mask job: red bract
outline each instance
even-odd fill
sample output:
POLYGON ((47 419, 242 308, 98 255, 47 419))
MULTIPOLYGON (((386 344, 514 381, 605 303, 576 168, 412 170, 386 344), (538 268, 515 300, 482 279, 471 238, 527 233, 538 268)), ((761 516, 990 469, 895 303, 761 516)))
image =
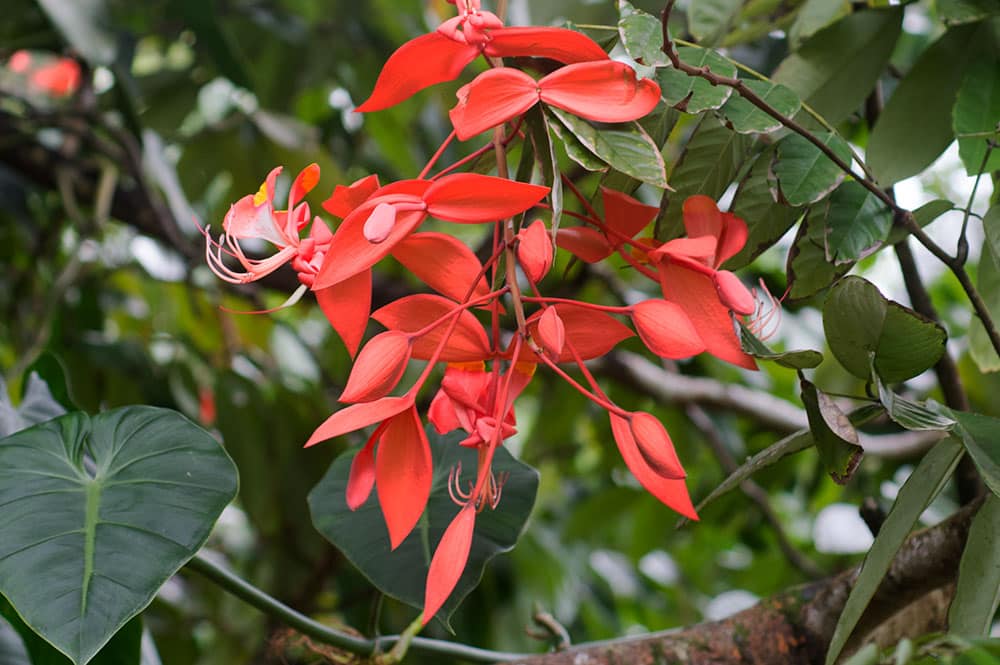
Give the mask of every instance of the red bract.
POLYGON ((389 533, 391 546, 394 550, 409 534, 423 512, 430 494, 433 473, 430 446, 425 432, 415 408, 411 408, 388 420, 379 440, 376 456, 375 486, 381 508, 389 533))
POLYGON ((517 253, 518 261, 529 280, 534 283, 541 281, 551 268, 553 257, 553 247, 550 234, 541 220, 535 220, 532 224, 520 230, 517 236, 518 240, 517 253))
POLYGON ((556 240, 557 245, 569 251, 582 260, 589 263, 596 263, 608 257, 627 240, 633 238, 655 218, 659 211, 657 207, 645 205, 634 198, 617 191, 602 187, 601 191, 605 217, 604 224, 606 233, 586 226, 561 228, 557 231, 556 240))
POLYGON ((478 0, 467 0, 460 3, 458 16, 443 23, 436 31, 409 41, 392 54, 383 67, 370 97, 355 109, 360 112, 371 112, 386 108, 405 100, 420 90, 435 84, 455 79, 464 68, 480 54, 490 57, 534 57, 549 58, 566 64, 586 61, 607 59, 607 55, 596 42, 580 33, 568 29, 537 27, 504 27, 498 17, 480 9, 478 0))
MULTIPOLYGON (((634 334, 627 326, 606 313, 581 305, 559 303, 549 308, 557 312, 564 325, 566 347, 555 361, 560 363, 573 362, 578 358, 582 360, 588 360, 605 355, 620 342, 634 334)), ((541 311, 528 319, 528 331, 533 338, 539 338, 538 328, 541 311)), ((519 359, 528 362, 534 361, 534 355, 528 348, 522 347, 519 359)))
POLYGON ((636 443, 639 451, 645 461, 658 475, 668 479, 683 479, 686 474, 678 458, 670 437, 661 422, 650 414, 643 412, 632 413, 630 424, 632 436, 636 443))
POLYGON ((462 508, 443 534, 429 566, 426 586, 422 623, 426 625, 442 606, 454 589, 464 570, 471 547, 476 515, 475 505, 467 503, 462 508))
POLYGON ((411 340, 409 335, 395 331, 388 331, 372 337, 355 360, 344 391, 338 399, 342 402, 358 402, 371 401, 383 397, 393 390, 403 375, 411 354, 411 340))
POLYGON ((553 358, 558 359, 565 346, 566 337, 565 326, 555 307, 547 307, 539 318, 537 329, 538 341, 542 348, 553 358))
POLYGON ((309 447, 321 442, 377 423, 403 412, 414 404, 414 397, 408 394, 400 397, 386 397, 373 401, 356 404, 340 409, 329 417, 317 428, 306 442, 304 447, 309 447))
POLYGON ((482 264, 472 251, 463 243, 452 236, 441 233, 427 232, 413 234, 403 240, 393 249, 392 256, 418 278, 440 293, 459 303, 471 294, 472 299, 483 297, 489 293, 489 288, 485 278, 482 264))
POLYGON ((587 119, 602 122, 623 122, 641 118, 653 110, 660 99, 660 88, 653 80, 636 78, 634 70, 625 63, 607 60, 569 64, 537 81, 519 70, 508 68, 489 69, 457 92, 459 102, 449 113, 459 139, 464 140, 522 114, 540 101, 587 119))
POLYGON ((676 304, 662 299, 651 299, 639 303, 631 308, 632 320, 640 337, 649 350, 661 357, 675 359, 693 356, 705 350, 705 344, 689 318, 682 308, 676 304))
POLYGON ((441 387, 432 401, 427 417, 441 435, 457 429, 464 429, 469 435, 459 444, 471 447, 498 443, 516 433, 513 402, 531 380, 534 372, 534 364, 517 363, 505 374, 486 371, 482 364, 449 364, 441 383, 441 387), (504 385, 508 386, 503 405, 497 405, 504 385), (496 413, 505 413, 502 423, 497 423, 496 413))
POLYGON ((407 333, 422 333, 411 342, 412 358, 427 360, 436 354, 445 334, 451 326, 453 318, 457 316, 458 320, 438 357, 442 362, 463 362, 483 360, 491 355, 490 344, 482 325, 471 312, 440 296, 429 294, 419 294, 399 299, 374 312, 371 317, 391 330, 407 333))

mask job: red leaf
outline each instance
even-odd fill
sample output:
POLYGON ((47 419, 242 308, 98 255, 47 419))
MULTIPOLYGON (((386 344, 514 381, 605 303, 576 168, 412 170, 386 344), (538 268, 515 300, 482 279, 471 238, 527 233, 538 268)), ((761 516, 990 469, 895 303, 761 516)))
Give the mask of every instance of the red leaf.
POLYGON ((651 299, 639 303, 632 308, 632 318, 639 336, 650 351, 661 357, 675 359, 690 357, 705 350, 705 344, 683 309, 677 304, 661 299, 651 299))
POLYGON ((699 519, 692 503, 684 479, 667 479, 652 469, 640 453, 628 420, 609 412, 612 431, 620 452, 627 466, 643 487, 663 503, 680 514, 693 520, 699 519))
POLYGON ((356 404, 343 408, 334 413, 315 430, 306 443, 304 447, 309 447, 331 438, 369 426, 401 413, 413 405, 413 396, 403 396, 401 397, 385 397, 375 401, 356 404))
MULTIPOLYGON (((602 187, 601 190, 605 216, 605 223, 608 227, 629 238, 634 237, 655 218, 659 211, 658 207, 646 205, 632 197, 616 190, 602 187)), ((620 244, 620 239, 614 237, 615 245, 620 244)))
POLYGON ((424 612, 422 621, 425 626, 438 611, 453 591, 465 568, 471 547, 474 530, 476 511, 473 503, 467 503, 460 511, 445 531, 434 553, 428 572, 425 594, 424 612))
POLYGON ((403 101, 422 89, 435 84, 455 79, 466 65, 478 56, 479 50, 476 46, 460 43, 435 31, 416 38, 404 44, 391 55, 383 67, 370 97, 355 109, 359 112, 371 112, 384 109, 403 101))
POLYGON ((569 29, 544 27, 506 27, 491 31, 491 40, 484 49, 485 54, 492 57, 536 57, 549 58, 567 64, 595 60, 608 60, 608 55, 598 44, 584 34, 569 29))
POLYGON ((376 457, 376 482, 378 498, 388 528, 392 550, 398 547, 409 534, 423 512, 430 494, 432 478, 432 463, 429 443, 415 409, 411 406, 408 410, 393 417, 387 423, 379 441, 376 457))
POLYGON ((483 273, 483 265, 469 247, 454 237, 443 233, 427 232, 413 234, 396 245, 391 255, 416 276, 438 292, 458 302, 464 301, 469 295, 469 290, 474 281, 478 279, 472 298, 480 297, 489 293, 489 288, 483 273))
POLYGON ((352 462, 345 494, 348 507, 353 511, 360 507, 369 497, 374 486, 375 479, 374 447, 376 441, 381 434, 382 428, 378 428, 369 438, 366 444, 356 455, 352 462))
POLYGON ((556 244, 560 247, 569 251, 578 258, 588 263, 598 263, 612 254, 613 247, 608 238, 602 233, 589 227, 581 226, 558 228, 556 235, 556 244))
POLYGON ((446 221, 465 223, 490 222, 507 218, 531 208, 549 193, 548 187, 515 181, 509 179, 471 173, 460 173, 446 176, 436 181, 423 196, 429 214, 446 221))
POLYGON ((748 369, 756 369, 756 365, 752 357, 743 352, 735 331, 733 320, 728 307, 721 303, 712 277, 680 266, 668 263, 660 266, 660 281, 665 298, 678 304, 685 312, 704 342, 706 351, 723 360, 748 369))
POLYGON ((660 87, 650 79, 637 79, 634 70, 625 63, 609 60, 601 60, 567 65, 544 77, 537 84, 543 102, 590 120, 605 122, 624 122, 638 119, 652 111, 660 99, 660 87))
POLYGON ((486 70, 456 92, 458 103, 449 113, 457 138, 463 141, 491 128, 501 124, 524 113, 538 102, 539 94, 537 82, 522 71, 508 67, 486 70))
POLYGON ((667 431, 660 421, 650 414, 643 412, 637 412, 632 415, 631 422, 631 431, 638 450, 648 465, 659 475, 668 479, 683 479, 686 475, 667 431))
MULTIPOLYGON (((435 352, 450 324, 450 320, 439 321, 457 308, 455 303, 443 297, 431 294, 418 294, 399 299, 374 312, 372 317, 391 330, 414 333, 438 321, 433 328, 412 342, 412 358, 428 360, 435 352)), ((462 310, 457 324, 438 360, 445 362, 466 362, 486 359, 491 355, 489 341, 481 323, 467 310, 462 310)))
POLYGON ((517 249, 517 255, 520 265, 531 282, 537 283, 545 276, 551 267, 553 259, 553 247, 551 238, 542 220, 535 220, 532 224, 520 230, 518 234, 519 243, 517 249))
POLYGON ((393 390, 403 375, 410 357, 410 339, 408 335, 395 331, 387 331, 374 336, 364 347, 354 363, 344 391, 338 399, 342 402, 368 402, 383 397, 393 390))
MULTIPOLYGON (((572 345, 576 352, 583 361, 602 356, 611 350, 618 343, 634 334, 628 327, 608 314, 582 306, 560 303, 548 309, 555 309, 564 324, 566 345, 556 362, 574 362, 574 355, 568 347, 572 345)), ((531 317, 528 328, 531 335, 537 338, 538 334, 537 329, 540 314, 531 317)), ((530 361, 534 355, 529 349, 523 348, 519 360, 530 361)))
POLYGON ((329 286, 317 289, 314 282, 314 290, 318 303, 332 326, 341 338, 352 358, 356 355, 367 326, 371 304, 371 269, 365 269, 329 286))
POLYGON ((346 217, 369 198, 379 187, 378 176, 373 174, 356 181, 349 186, 337 185, 329 198, 322 203, 322 207, 331 214, 342 219, 346 217))
POLYGON ((564 349, 566 332, 564 324, 557 311, 554 307, 548 307, 542 313, 538 320, 537 333, 538 342, 551 357, 558 358, 564 349))

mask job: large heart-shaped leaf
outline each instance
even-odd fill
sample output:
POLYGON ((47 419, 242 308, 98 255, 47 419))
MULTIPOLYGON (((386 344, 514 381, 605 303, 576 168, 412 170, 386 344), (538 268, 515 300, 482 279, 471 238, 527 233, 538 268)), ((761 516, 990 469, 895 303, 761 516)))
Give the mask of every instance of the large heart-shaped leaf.
POLYGON ((125 623, 147 606, 161 585, 201 548, 219 514, 237 491, 237 473, 232 461, 213 437, 178 413, 158 408, 134 405, 91 417, 77 411, 0 440, 0 591, 28 625, 76 663, 87 663, 125 623))
MULTIPOLYGON (((393 552, 375 491, 355 512, 347 507, 345 495, 350 468, 356 451, 348 451, 335 460, 325 476, 308 496, 313 523, 323 536, 340 549, 355 566, 381 591, 417 608, 423 607, 426 576, 432 555, 445 530, 460 509, 449 496, 448 483, 450 470, 461 465, 463 482, 471 478, 476 468, 477 451, 457 445, 461 437, 451 435, 443 437, 428 429, 435 471, 431 494, 424 514, 411 534, 393 552)), ((508 474, 500 502, 494 511, 488 508, 477 516, 470 554, 464 571, 454 590, 437 615, 447 625, 451 615, 468 593, 478 584, 487 562, 495 556, 513 548, 522 531, 534 504, 538 483, 538 472, 512 457, 503 447, 496 451, 492 466, 494 474, 508 474)))

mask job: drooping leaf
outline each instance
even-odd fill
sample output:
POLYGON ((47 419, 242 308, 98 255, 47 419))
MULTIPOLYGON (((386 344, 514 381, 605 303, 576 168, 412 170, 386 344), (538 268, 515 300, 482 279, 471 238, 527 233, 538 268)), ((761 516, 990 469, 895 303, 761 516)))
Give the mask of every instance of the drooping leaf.
POLYGON ((697 41, 712 44, 719 40, 728 28, 741 5, 741 0, 700 0, 690 5, 688 11, 688 29, 697 41))
POLYGON ((985 637, 989 635, 993 619, 1000 603, 1000 496, 990 495, 972 520, 959 568, 956 592, 949 609, 948 618, 949 632, 970 637, 985 637))
MULTIPOLYGON (((984 217, 983 224, 986 240, 980 258, 977 274, 977 287, 994 322, 1000 320, 1000 206, 994 205, 984 217)), ((1000 358, 993 346, 980 317, 974 316, 969 327, 969 340, 970 356, 982 372, 1000 372, 1000 358)))
MULTIPOLYGON (((732 94, 721 108, 721 112, 733 130, 742 133, 767 133, 777 130, 782 126, 781 122, 737 94, 732 94)), ((749 80, 744 83, 764 101, 785 117, 793 117, 801 107, 801 101, 795 92, 783 85, 770 82, 749 80)))
MULTIPOLYGON (((817 202, 831 192, 845 177, 844 171, 825 155, 814 145, 799 134, 791 134, 780 140, 777 145, 776 158, 773 169, 782 196, 790 205, 798 206, 817 202)), ((836 134, 828 132, 819 132, 815 134, 822 143, 830 147, 839 158, 849 165, 852 157, 848 144, 836 134)))
POLYGON ((620 17, 618 24, 618 31, 623 46, 631 58, 647 66, 665 66, 669 61, 662 49, 663 42, 661 22, 658 18, 641 10, 636 9, 628 0, 619 0, 618 4, 620 17))
POLYGON ((800 227, 788 255, 786 268, 789 282, 789 297, 793 302, 812 296, 826 288, 850 269, 851 264, 836 265, 826 260, 825 239, 825 219, 828 201, 813 206, 800 227))
MULTIPOLYGON (((476 469, 477 450, 457 445, 462 436, 453 435, 441 436, 428 427, 434 461, 434 478, 430 497, 424 515, 410 534, 395 550, 390 551, 388 536, 375 492, 355 511, 348 510, 345 494, 350 467, 355 451, 349 451, 336 459, 326 474, 308 496, 313 523, 323 536, 337 547, 380 590, 416 608, 421 608, 424 602, 426 577, 432 555, 445 530, 460 509, 450 498, 448 487, 449 472, 461 463, 463 488, 476 469)), ((487 509, 477 516, 471 550, 465 570, 438 616, 447 625, 452 614, 464 598, 479 582, 486 564, 496 555, 511 550, 519 537, 533 506, 538 485, 538 472, 515 459, 502 447, 496 451, 492 466, 494 473, 509 473, 501 501, 495 510, 487 509)))
POLYGON ((850 276, 839 281, 831 290, 823 309, 824 328, 831 350, 845 368, 859 378, 869 379, 871 359, 873 355, 875 369, 884 381, 891 383, 902 381, 917 375, 936 363, 944 351, 946 332, 937 324, 914 311, 884 297, 874 285, 860 277, 850 276))
POLYGON ((230 459, 212 436, 175 412, 151 407, 127 407, 90 417, 78 411, 22 431, 0 441, 0 502, 6 507, 0 514, 0 589, 28 625, 76 663, 87 663, 124 624, 146 607, 162 584, 200 548, 225 505, 236 495, 237 475, 230 459), (37 572, 40 560, 45 562, 44 574, 37 572))
POLYGON ((583 119, 556 108, 550 107, 552 113, 566 129, 576 137, 582 145, 613 168, 637 179, 657 187, 664 188, 668 187, 665 172, 665 165, 659 149, 641 127, 636 122, 596 126, 583 119))
POLYGON ((830 397, 816 388, 813 384, 800 375, 801 396, 809 422, 811 435, 819 453, 820 458, 832 479, 839 484, 844 484, 850 479, 860 462, 863 453, 857 432, 847 417, 830 397))
POLYGON ((858 11, 816 33, 780 64, 772 79, 791 88, 804 102, 817 111, 831 124, 836 125, 861 106, 885 68, 901 30, 902 7, 887 9, 858 11))
POLYGON ((936 444, 923 458, 920 463, 902 486, 889 513, 865 559, 836 626, 825 661, 826 665, 834 664, 890 566, 893 559, 919 517, 944 487, 961 457, 963 450, 960 444, 953 438, 949 437, 936 444))
POLYGON ((876 251, 887 238, 893 219, 891 211, 876 197, 856 181, 850 181, 842 184, 831 194, 828 209, 825 218, 827 242, 826 246, 827 258, 835 264, 852 263, 876 251))
POLYGON ((536 164, 546 183, 550 186, 549 197, 551 208, 551 218, 549 228, 553 238, 560 227, 563 205, 563 185, 557 157, 550 133, 549 120, 539 106, 529 112, 530 119, 529 128, 536 164))
MULTIPOLYGON (((713 86, 709 81, 697 76, 691 76, 673 67, 664 67, 657 70, 657 76, 664 101, 669 105, 691 114, 696 114, 704 111, 721 107, 732 94, 732 88, 725 86, 713 86)), ((708 67, 713 73, 728 77, 736 76, 736 68, 733 63, 720 55, 715 50, 696 47, 681 47, 677 49, 678 56, 684 63, 696 67, 708 67)))
MULTIPOLYGON (((608 170, 608 164, 591 152, 573 133, 557 120, 552 120, 548 125, 557 138, 571 160, 586 170, 596 172, 604 172, 608 170)), ((552 108, 545 108, 544 112, 549 113, 552 108)))
POLYGON ((975 51, 972 47, 977 39, 982 39, 984 34, 977 25, 952 27, 925 51, 897 87, 887 102, 869 138, 867 146, 867 162, 881 186, 886 187, 926 169, 954 139, 952 124, 952 108, 965 70, 975 51))
POLYGON ((791 369, 808 369, 816 367, 823 361, 823 354, 813 349, 781 352, 776 352, 771 349, 745 326, 740 324, 740 337, 743 351, 758 359, 772 361, 783 367, 791 369))
POLYGON ((799 9, 794 22, 788 32, 789 41, 792 50, 798 49, 804 41, 820 30, 850 14, 851 10, 850 2, 846 0, 806 0, 799 9))
POLYGON ((954 430, 961 440, 980 473, 984 482, 993 493, 1000 496, 1000 420, 986 415, 950 410, 951 414, 958 422, 954 430))
POLYGON ((878 391, 879 400, 885 408, 887 413, 894 422, 909 430, 915 430, 950 431, 956 423, 954 419, 940 413, 925 404, 917 403, 902 397, 889 389, 874 370, 872 374, 878 391))
POLYGON ((991 58, 973 62, 966 73, 958 92, 953 111, 954 132, 959 144, 959 154, 969 175, 992 172, 1000 169, 1000 150, 993 148, 987 158, 988 140, 997 141, 1000 137, 1000 74, 1000 59, 991 58))

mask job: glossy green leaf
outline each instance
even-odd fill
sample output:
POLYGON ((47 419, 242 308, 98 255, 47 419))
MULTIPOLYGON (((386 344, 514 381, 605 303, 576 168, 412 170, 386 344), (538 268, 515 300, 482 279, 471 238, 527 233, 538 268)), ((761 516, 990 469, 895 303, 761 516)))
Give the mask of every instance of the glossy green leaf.
POLYGON ((820 30, 850 14, 851 8, 849 0, 806 0, 799 9, 795 20, 788 32, 789 41, 792 50, 798 49, 804 41, 820 30))
POLYGON ((858 11, 815 34, 780 64, 771 79, 789 87, 807 104, 818 112, 831 124, 837 124, 861 106, 883 72, 901 31, 902 7, 895 7, 890 9, 858 11))
POLYGON ((741 0, 700 0, 690 4, 688 10, 688 29, 697 41, 712 43, 718 41, 725 32, 742 4, 741 0))
MULTIPOLYGON (((345 495, 350 468, 356 451, 349 451, 336 459, 324 477, 308 496, 313 523, 322 535, 341 550, 348 559, 380 590, 416 608, 423 607, 426 576, 431 557, 444 531, 460 509, 450 498, 447 485, 450 470, 461 463, 463 482, 471 478, 476 468, 477 451, 457 445, 461 436, 452 435, 441 437, 428 427, 434 461, 434 477, 431 494, 425 513, 412 532, 394 551, 390 551, 388 535, 377 499, 377 486, 367 501, 354 512, 347 507, 345 495)), ((477 586, 488 560, 513 548, 523 530, 535 500, 539 477, 537 471, 517 460, 501 447, 496 452, 492 466, 494 473, 509 473, 501 501, 495 510, 486 509, 477 516, 471 552, 462 577, 437 616, 448 626, 450 617, 468 593, 477 586)))
POLYGON ((895 393, 886 386, 876 372, 872 372, 880 401, 885 408, 887 413, 894 422, 909 430, 949 431, 956 425, 955 420, 924 404, 911 401, 895 393))
POLYGON ((556 108, 549 108, 552 113, 566 129, 574 135, 589 151, 615 169, 644 182, 662 188, 667 187, 664 161, 659 149, 642 128, 636 122, 596 126, 583 119, 556 108))
POLYGON ((950 632, 972 637, 984 637, 989 635, 994 616, 1000 604, 1000 496, 990 495, 973 518, 959 567, 956 591, 949 609, 948 622, 950 632))
POLYGON ((800 375, 801 398, 807 414, 811 435, 820 457, 829 475, 837 484, 845 484, 852 476, 861 460, 863 451, 859 443, 858 433, 847 417, 830 397, 818 389, 810 382, 800 375))
POLYGON ((830 195, 829 204, 825 218, 827 244, 826 248, 827 258, 835 264, 852 263, 876 251, 886 239, 893 222, 892 212, 876 197, 856 181, 849 181, 842 184, 830 195))
POLYGON ((746 222, 748 229, 748 237, 743 249, 724 264, 724 268, 734 270, 745 266, 771 246, 786 233, 802 214, 802 210, 777 202, 772 191, 768 176, 773 154, 773 147, 760 154, 738 186, 730 210, 746 222))
POLYGON ((828 202, 823 202, 812 207, 799 229, 788 255, 786 268, 789 284, 789 298, 794 301, 810 297, 828 287, 851 268, 850 264, 835 265, 826 259, 825 216, 828 202))
POLYGON ((902 486, 890 511, 863 563, 837 624, 825 660, 826 665, 834 664, 890 566, 894 557, 922 513, 943 488, 952 474, 963 452, 962 446, 953 438, 949 437, 936 444, 923 458, 920 463, 902 486))
POLYGON ((791 369, 808 369, 816 367, 823 361, 823 355, 817 350, 800 350, 781 352, 777 352, 771 349, 745 326, 740 323, 740 338, 743 351, 758 359, 775 362, 779 365, 791 369))
POLYGON ((954 139, 952 124, 952 109, 963 74, 975 51, 970 46, 975 40, 984 38, 979 26, 970 25, 951 28, 925 51, 899 84, 887 102, 869 138, 867 148, 867 162, 880 185, 888 186, 924 170, 935 160, 954 139))
POLYGON ((958 422, 954 430, 961 440, 980 473, 984 482, 993 493, 1000 496, 1000 419, 976 413, 961 412, 952 410, 951 414, 958 422))
POLYGON ((237 478, 233 463, 212 436, 175 412, 152 407, 125 407, 90 417, 77 411, 0 440, 0 521, 0 589, 28 625, 76 663, 87 663, 122 626, 148 605, 161 585, 202 546, 220 512, 236 494, 237 478), (36 572, 43 561, 44 575, 36 572))
POLYGON ((966 73, 958 92, 953 111, 954 132, 959 144, 959 154, 969 175, 986 174, 1000 169, 1000 149, 993 148, 987 158, 988 141, 1000 141, 1000 59, 986 59, 973 62, 966 73))
MULTIPOLYGON (((535 165, 542 177, 544 183, 551 188, 548 196, 551 209, 551 217, 549 228, 554 237, 560 225, 563 208, 563 185, 557 157, 551 137, 548 117, 541 111, 541 106, 536 106, 527 112, 525 120, 530 137, 535 165)), ((529 174, 525 180, 531 179, 529 174)))
POLYGON ((573 133, 556 119, 549 123, 549 127, 558 139, 568 157, 574 162, 586 170, 594 172, 606 172, 609 168, 608 164, 591 152, 573 133))
MULTIPOLYGON (((776 161, 773 168, 779 189, 785 201, 794 206, 810 204, 818 201, 830 193, 845 177, 845 172, 809 141, 798 134, 790 134, 779 141, 777 145, 776 161)), ((836 134, 828 132, 817 132, 816 137, 824 144, 830 147, 837 156, 846 163, 850 164, 852 157, 849 145, 836 134)))
POLYGON ((914 311, 884 297, 874 285, 860 277, 850 276, 841 280, 831 289, 823 308, 824 329, 832 352, 846 369, 857 377, 867 380, 870 376, 870 363, 873 355, 876 371, 885 382, 894 383, 913 377, 935 364, 944 351, 946 335, 942 328, 914 311))
MULTIPOLYGON (((732 88, 725 86, 715 86, 703 78, 690 75, 672 67, 665 67, 657 70, 657 76, 664 101, 669 105, 687 113, 694 114, 721 107, 733 94, 732 88)), ((697 67, 709 67, 713 73, 728 77, 735 77, 736 69, 733 63, 713 50, 696 47, 680 47, 677 51, 680 59, 686 64, 697 67)))
POLYGON ((668 240, 683 234, 682 208, 683 202, 689 195, 702 194, 718 200, 737 176, 740 168, 747 159, 751 141, 749 137, 730 131, 713 117, 706 115, 701 121, 686 145, 679 159, 674 165, 670 177, 671 184, 675 191, 667 194, 667 207, 663 218, 657 221, 656 234, 657 239, 668 240))
POLYGON ((628 0, 619 0, 618 4, 620 17, 618 24, 618 31, 623 46, 631 58, 647 66, 665 66, 669 61, 662 49, 663 39, 661 22, 658 18, 646 12, 636 9, 628 0))
MULTIPOLYGON (((733 93, 722 107, 721 111, 728 125, 735 131, 742 133, 769 133, 782 127, 782 123, 739 95, 733 93)), ((748 80, 744 83, 765 102, 785 117, 793 117, 801 107, 801 101, 795 93, 784 85, 763 81, 748 80)))

